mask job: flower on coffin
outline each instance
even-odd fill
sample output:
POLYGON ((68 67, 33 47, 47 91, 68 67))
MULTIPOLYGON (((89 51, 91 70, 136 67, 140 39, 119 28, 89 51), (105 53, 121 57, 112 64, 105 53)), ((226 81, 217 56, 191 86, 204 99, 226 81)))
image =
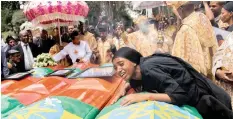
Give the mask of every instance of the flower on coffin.
POLYGON ((50 54, 46 53, 41 53, 43 54, 36 56, 38 57, 33 60, 35 60, 34 67, 39 67, 54 66, 58 64, 54 61, 54 60, 50 54))

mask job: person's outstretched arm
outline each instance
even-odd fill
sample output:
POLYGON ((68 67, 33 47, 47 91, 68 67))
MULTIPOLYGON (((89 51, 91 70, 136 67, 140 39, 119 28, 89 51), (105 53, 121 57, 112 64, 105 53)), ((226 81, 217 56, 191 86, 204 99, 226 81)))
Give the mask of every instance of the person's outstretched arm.
POLYGON ((122 106, 126 106, 133 103, 140 102, 148 100, 153 101, 159 101, 164 102, 171 103, 171 99, 167 94, 163 93, 157 93, 159 94, 155 93, 138 93, 136 94, 132 94, 128 95, 122 100, 121 105, 122 106))
POLYGON ((64 58, 65 58, 68 53, 66 50, 66 48, 65 48, 58 53, 53 56, 54 61, 58 62, 59 61, 64 58))

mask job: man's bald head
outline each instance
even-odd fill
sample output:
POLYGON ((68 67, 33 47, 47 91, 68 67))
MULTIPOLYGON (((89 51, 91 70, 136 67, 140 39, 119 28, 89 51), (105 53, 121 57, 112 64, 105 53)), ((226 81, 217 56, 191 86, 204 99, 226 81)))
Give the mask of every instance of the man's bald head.
POLYGON ((21 31, 20 31, 19 35, 20 37, 20 41, 25 42, 23 43, 28 43, 29 39, 29 35, 27 31, 25 30, 21 31))

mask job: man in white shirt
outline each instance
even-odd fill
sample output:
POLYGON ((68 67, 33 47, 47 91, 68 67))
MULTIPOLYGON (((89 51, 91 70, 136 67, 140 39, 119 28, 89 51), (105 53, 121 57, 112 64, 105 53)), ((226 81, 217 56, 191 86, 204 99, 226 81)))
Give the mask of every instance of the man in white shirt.
POLYGON ((53 59, 57 62, 66 57, 66 55, 69 55, 73 63, 77 63, 76 62, 80 63, 84 63, 89 62, 92 54, 92 52, 87 42, 86 41, 82 41, 79 37, 79 35, 78 31, 73 31, 70 35, 70 36, 72 40, 73 41, 69 43, 69 44, 65 46, 63 50, 62 50, 57 54, 53 56, 53 59))
POLYGON ((32 43, 28 43, 29 39, 29 37, 28 32, 24 30, 23 32, 22 30, 19 34, 20 38, 20 40, 19 44, 13 47, 12 49, 14 49, 20 51, 21 56, 20 60, 22 61, 20 61, 22 66, 21 67, 21 68, 27 70, 25 71, 30 70, 33 68, 34 59, 33 56, 36 57, 37 55, 37 53, 36 53, 38 49, 35 49, 38 47, 32 43))

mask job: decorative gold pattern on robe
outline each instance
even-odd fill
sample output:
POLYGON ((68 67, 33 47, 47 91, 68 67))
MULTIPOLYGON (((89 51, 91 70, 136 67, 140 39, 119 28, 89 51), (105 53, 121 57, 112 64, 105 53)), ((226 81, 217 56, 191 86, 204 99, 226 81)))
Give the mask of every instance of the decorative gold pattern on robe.
POLYGON ((169 43, 172 44, 173 44, 173 42, 171 38, 165 34, 164 41, 163 45, 161 46, 157 44, 158 42, 158 34, 157 30, 152 27, 154 26, 150 26, 148 35, 140 31, 138 31, 134 32, 128 35, 128 40, 129 44, 128 46, 133 48, 135 49, 143 55, 144 57, 149 56, 156 52, 156 51, 160 52, 170 52, 170 47, 169 43))
POLYGON ((193 12, 187 17, 181 22, 183 22, 181 27, 176 36, 172 52, 172 55, 179 57, 191 64, 196 70, 205 75, 213 79, 213 76, 211 72, 212 66, 212 59, 213 55, 216 51, 217 47, 218 47, 216 38, 212 27, 210 22, 207 17, 203 14, 199 12, 193 12))
MULTIPOLYGON (((218 49, 213 58, 213 64, 212 73, 215 75, 217 69, 221 67, 224 70, 229 70, 233 71, 233 31, 228 37, 218 49)), ((215 80, 214 83, 221 87, 232 97, 233 97, 233 87, 233 83, 227 82, 220 80, 215 80)), ((231 99, 232 105, 233 107, 233 98, 231 99)))
MULTIPOLYGON (((56 44, 50 48, 49 53, 52 57, 53 56, 61 51, 60 46, 59 44, 56 44)), ((67 58, 63 58, 65 59, 60 60, 58 64, 64 66, 70 66, 69 62, 68 62, 67 58)))
POLYGON ((217 69, 221 67, 224 67, 225 70, 233 70, 233 31, 228 37, 218 49, 213 58, 214 60, 213 62, 213 66, 212 73, 215 74, 217 69))
POLYGON ((109 38, 104 42, 100 39, 98 39, 97 44, 98 42, 98 47, 97 48, 99 52, 100 57, 99 58, 99 63, 102 64, 107 63, 111 63, 112 59, 112 58, 113 57, 109 56, 110 48, 111 48, 111 44, 115 43, 114 42, 114 40, 113 39, 109 39, 109 38))
POLYGON ((93 34, 89 32, 86 32, 85 35, 80 36, 80 39, 86 41, 88 44, 91 50, 93 51, 97 49, 97 42, 93 34))

